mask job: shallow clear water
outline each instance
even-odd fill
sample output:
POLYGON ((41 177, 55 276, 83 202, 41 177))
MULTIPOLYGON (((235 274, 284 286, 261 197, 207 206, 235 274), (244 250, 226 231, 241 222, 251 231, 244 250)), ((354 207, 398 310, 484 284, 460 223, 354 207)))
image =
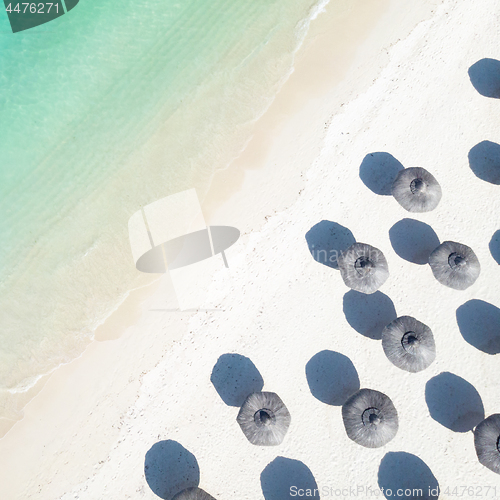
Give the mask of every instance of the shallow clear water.
POLYGON ((128 218, 142 206, 169 194, 196 186, 201 195, 215 169, 223 168, 236 156, 249 136, 252 122, 265 110, 292 68, 293 56, 318 8, 314 0, 182 0, 81 0, 71 12, 42 26, 12 34, 5 11, 0 11, 0 242, 0 406, 0 413, 15 418, 18 408, 14 396, 26 390, 40 375, 81 353, 97 326, 141 279, 132 262, 127 233, 128 218))

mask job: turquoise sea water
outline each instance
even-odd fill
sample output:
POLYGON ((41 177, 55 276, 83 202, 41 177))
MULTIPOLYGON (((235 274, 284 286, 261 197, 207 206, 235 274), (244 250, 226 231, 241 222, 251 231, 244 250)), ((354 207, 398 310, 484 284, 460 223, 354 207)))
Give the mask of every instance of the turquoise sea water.
POLYGON ((310 23, 323 2, 307 0, 82 0, 71 12, 39 27, 13 34, 3 7, 0 11, 0 277, 0 417, 18 418, 19 406, 15 397, 28 389, 40 375, 77 356, 92 337, 95 328, 139 281, 131 258, 127 229, 128 218, 143 205, 183 189, 207 187, 215 169, 225 168, 249 137, 252 122, 264 111, 291 70, 294 56, 310 23))

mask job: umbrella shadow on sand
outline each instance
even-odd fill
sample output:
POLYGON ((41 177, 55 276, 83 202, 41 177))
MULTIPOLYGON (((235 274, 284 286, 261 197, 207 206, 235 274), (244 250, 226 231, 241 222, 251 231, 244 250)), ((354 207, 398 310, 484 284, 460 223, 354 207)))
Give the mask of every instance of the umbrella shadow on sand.
POLYGON ((331 221, 323 220, 311 228, 306 234, 305 237, 310 252, 314 259, 318 262, 334 269, 338 269, 338 264, 337 260, 340 255, 352 245, 356 242, 352 232, 347 228, 337 223, 331 221))
POLYGON ((480 179, 491 184, 500 185, 500 144, 499 144, 486 140, 479 143, 471 149, 468 155, 469 163, 471 169, 476 176, 480 179))
POLYGON ((249 358, 235 353, 228 353, 220 356, 212 371, 211 377, 211 381, 219 395, 227 406, 241 407, 248 395, 254 393, 262 391, 264 383, 263 378, 254 364, 249 358))
POLYGON ((397 318, 397 316, 394 304, 388 296, 379 291, 369 295, 352 290, 344 294, 343 303, 343 311, 347 321, 352 328, 366 337, 379 341, 382 337, 382 331, 386 326, 397 318))
POLYGON ((485 415, 482 401, 479 394, 472 384, 460 377, 448 372, 444 372, 428 380, 426 385, 425 394, 426 401, 431 417, 436 421, 445 427, 455 432, 466 432, 471 430, 483 420, 485 415))
POLYGON ((475 63, 469 68, 468 73, 472 84, 478 93, 486 97, 495 98, 500 98, 500 61, 495 59, 488 58, 484 58, 475 63))
POLYGON ((500 353, 500 309, 490 303, 477 299, 473 299, 465 303, 458 308, 456 312, 457 323, 464 340, 479 350, 488 354, 492 355, 500 353))
POLYGON ((414 219, 405 218, 393 225, 389 231, 389 235, 392 246, 397 255, 405 260, 416 264, 423 265, 428 264, 429 256, 434 249, 439 246, 440 242, 438 237, 434 230, 429 225, 414 219))
POLYGON ((391 192, 392 184, 397 175, 405 167, 393 156, 386 152, 375 152, 367 154, 360 165, 359 176, 363 183, 373 192, 379 195, 391 196, 391 192))
POLYGON ((495 261, 500 265, 500 230, 499 230, 494 233, 494 234, 491 239, 489 245, 490 252, 495 261))
POLYGON ((303 462, 279 456, 268 464, 261 474, 260 478, 262 490, 265 500, 284 500, 290 498, 310 498, 319 499, 319 489, 315 479, 311 471, 303 462))
POLYGON ((395 497, 405 499, 419 499, 426 500, 437 499, 439 496, 439 485, 437 480, 428 466, 418 457, 409 453, 403 452, 389 452, 383 458, 380 464, 378 475, 378 482, 379 486, 384 492, 384 497, 392 499, 395 497), (398 490, 405 495, 399 496, 398 490))
POLYGON ((177 442, 172 440, 168 440, 155 443, 146 454, 145 459, 144 471, 146 480, 152 491, 159 497, 165 500, 170 500, 178 493, 187 488, 198 486, 200 478, 200 473, 197 461, 194 455, 177 442))
POLYGON ((307 380, 310 389, 313 396, 320 401, 326 404, 337 406, 342 406, 350 396, 359 390, 360 386, 359 376, 351 360, 346 356, 340 353, 328 350, 324 350, 316 354, 310 359, 305 368, 307 380))

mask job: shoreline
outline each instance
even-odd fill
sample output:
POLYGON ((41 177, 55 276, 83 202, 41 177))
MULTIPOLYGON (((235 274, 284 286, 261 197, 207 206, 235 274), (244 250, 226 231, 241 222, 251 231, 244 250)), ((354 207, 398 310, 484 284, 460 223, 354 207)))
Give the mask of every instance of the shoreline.
MULTIPOLYGON (((158 439, 177 439, 190 450, 195 450, 202 472, 201 485, 213 494, 231 491, 226 479, 217 484, 217 478, 225 477, 224 468, 228 466, 227 459, 215 464, 209 446, 197 444, 195 436, 183 427, 186 415, 182 410, 177 417, 168 412, 168 428, 158 426, 163 411, 168 411, 170 405, 188 405, 192 415, 187 420, 199 423, 208 417, 210 422, 221 414, 233 419, 234 408, 210 407, 213 390, 206 377, 216 359, 216 353, 241 352, 250 357, 265 374, 266 390, 277 390, 299 419, 306 418, 306 409, 294 400, 294 390, 303 396, 307 390, 297 372, 293 376, 294 384, 284 384, 279 372, 287 370, 288 359, 277 360, 278 372, 269 371, 266 351, 288 343, 283 331, 293 332, 293 339, 299 343, 300 332, 294 332, 293 321, 299 321, 299 315, 278 300, 280 289, 277 283, 272 285, 275 295, 266 290, 266 298, 276 298, 277 314, 258 313, 259 306, 253 303, 247 313, 232 295, 234 285, 245 283, 244 274, 252 273, 246 294, 258 302, 263 291, 256 276, 269 269, 262 264, 264 255, 273 253, 275 242, 263 240, 263 248, 251 250, 264 237, 259 231, 264 227, 266 236, 274 231, 278 240, 288 241, 282 223, 302 225, 308 221, 299 220, 300 213, 308 218, 331 217, 353 220, 352 215, 335 201, 335 211, 327 203, 328 190, 315 182, 315 177, 332 175, 330 171, 318 168, 318 162, 328 153, 342 164, 343 148, 347 148, 355 139, 339 139, 339 144, 324 143, 339 125, 347 107, 366 91, 365 85, 378 77, 386 60, 383 51, 384 19, 394 15, 394 9, 404 17, 401 7, 396 8, 393 1, 376 23, 375 31, 367 40, 379 39, 382 47, 373 46, 379 57, 369 69, 360 69, 364 59, 369 58, 362 42, 348 68, 333 88, 326 88, 314 96, 293 99, 300 94, 301 82, 310 78, 307 68, 308 55, 329 37, 322 30, 329 23, 319 15, 317 25, 313 23, 302 56, 298 56, 294 71, 266 113, 256 124, 256 132, 242 155, 226 170, 217 174, 202 205, 207 211, 207 222, 241 226, 242 236, 228 256, 234 267, 224 274, 220 273, 211 285, 216 305, 224 299, 235 312, 228 319, 229 325, 217 324, 217 319, 205 312, 179 315, 164 315, 161 321, 145 313, 155 308, 156 294, 148 294, 139 301, 142 314, 131 327, 126 327, 121 335, 109 342, 92 342, 79 358, 60 368, 49 379, 40 393, 26 406, 24 419, 20 421, 0 440, 2 475, 9 474, 10 492, 35 493, 38 480, 46 485, 41 498, 67 498, 76 488, 90 496, 93 488, 117 498, 125 491, 132 493, 125 485, 110 494, 110 483, 105 483, 117 472, 110 457, 114 453, 124 457, 125 470, 120 471, 122 479, 127 477, 127 470, 137 474, 143 465, 143 456, 134 461, 130 456, 147 434, 146 448, 153 444, 150 437, 158 434, 158 439), (276 339, 269 339, 270 346, 265 349, 251 343, 258 337, 254 332, 248 341, 244 336, 253 321, 268 331, 277 331, 276 339), (185 372, 185 365, 195 364, 203 373, 203 377, 196 375, 194 384, 195 389, 169 372, 185 372), (205 338, 210 343, 207 357, 197 346, 194 331, 199 334, 206 330, 213 335, 205 338), (243 192, 252 193, 252 221, 248 214, 249 206, 237 196, 243 192), (296 157, 292 178, 282 181, 293 152, 296 157), (19 443, 31 444, 29 459, 21 461, 19 443), (305 195, 309 201, 319 199, 318 206, 311 206, 309 215, 304 213, 305 195), (236 328, 241 320, 242 330, 234 339, 229 339, 227 329, 236 328), (299 123, 312 124, 309 135, 297 133, 299 123), (71 468, 71 477, 62 477, 63 463, 79 464, 71 468), (38 468, 45 460, 57 464, 53 471, 38 468), (348 78, 360 73, 364 76, 351 88, 348 78), (121 443, 126 440, 132 442, 125 455, 121 443), (343 99, 342 85, 350 97, 343 107, 343 99), (94 481, 97 474, 102 474, 101 490, 94 481), (235 191, 226 191, 225 184, 241 187, 235 191), (71 445, 73 438, 83 447, 80 451, 71 445), (273 139, 266 147, 262 139, 272 135, 273 139), (53 450, 58 450, 59 457, 51 460, 53 450), (237 311, 245 315, 241 318, 233 318, 237 311), (291 147, 298 141, 304 149, 296 148, 291 147), (250 265, 247 270, 242 263, 246 258, 250 265), (162 390, 162 401, 154 402, 162 390), (269 187, 280 185, 279 193, 269 187), (278 327, 277 318, 282 318, 283 324, 278 327), (277 165, 280 151, 282 164, 277 165), (44 427, 50 435, 42 435, 44 427), (51 438, 50 447, 43 449, 51 438), (127 376, 119 371, 126 368, 127 376), (315 185, 318 193, 311 193, 315 185), (258 163, 260 168, 250 168, 258 163)), ((319 465, 328 453, 315 458, 303 440, 309 437, 300 429, 280 450, 268 450, 259 456, 255 449, 249 450, 243 465, 254 461, 260 469, 278 453, 302 460, 325 479, 325 465, 319 465)), ((308 286, 307 291, 322 297, 330 293, 331 273, 314 262, 310 263, 300 251, 292 257, 298 266, 306 266, 307 272, 318 281, 318 290, 308 286)), ((365 340, 358 336, 349 340, 339 339, 336 348, 355 359, 357 350, 365 361, 370 357, 365 340)), ((424 383, 425 378, 446 367, 445 361, 457 372, 479 385, 479 378, 462 369, 445 351, 444 357, 431 371, 415 378, 418 384, 424 383)), ((218 425, 207 430, 206 440, 216 442, 219 435, 222 450, 231 449, 232 440, 241 444, 241 436, 233 429, 225 436, 218 425)), ((288 353, 300 366, 304 357, 328 345, 329 335, 323 333, 300 353, 288 353)), ((378 198, 371 197, 372 203, 382 213, 374 218, 379 224, 385 216, 390 220, 407 216, 399 212, 393 215, 378 198)), ((324 407, 315 406, 332 436, 341 431, 338 422, 330 419, 324 407)), ((395 285, 402 285, 400 281, 389 285, 383 290, 398 299, 398 312, 412 302, 406 297, 398 296, 395 285)), ((397 450, 406 444, 409 449, 423 451, 417 439, 410 436, 406 443, 399 439, 388 449, 397 450)), ((375 241, 376 229, 357 226, 356 239, 375 241)), ((321 310, 325 315, 324 321, 312 320, 317 329, 336 319, 333 313, 323 309, 326 303, 321 302, 321 310)), ((299 312, 302 307, 313 309, 312 299, 306 295, 302 303, 298 295, 290 297, 299 312)), ((432 222, 441 237, 451 229, 432 214, 427 220, 432 222)), ((374 380, 388 392, 397 394, 395 381, 385 381, 379 376, 374 380)), ((373 376, 362 363, 356 363, 362 382, 372 382, 373 376)), ((413 18, 408 15, 398 28, 401 32, 412 31, 413 18)), ((363 130, 362 118, 348 122, 345 129, 363 130)), ((431 469, 443 471, 444 464, 432 459, 430 451, 426 457, 426 463, 433 462, 431 469)), ((369 457, 363 450, 349 451, 349 459, 355 462, 357 457, 369 457)), ((398 276, 414 270, 406 263, 398 262, 398 276)), ((284 263, 277 258, 275 273, 282 281, 284 263)), ((418 310, 419 315, 440 316, 429 302, 430 311, 418 310)), ((425 167, 429 162, 424 156, 411 158, 411 162, 421 162, 425 167)), ((152 492, 146 487, 137 494, 152 499, 152 492)), ((479 288, 482 297, 491 301, 492 292, 479 288)), ((402 396, 398 396, 397 406, 410 409, 402 396)), ((485 374, 489 375, 493 365, 489 359, 484 365, 485 374)), ((458 297, 439 289, 455 305, 458 297)), ((465 441, 456 436, 454 446, 463 447, 465 441)), ((295 277, 302 286, 306 287, 305 276, 295 277)), ((256 484, 252 483, 243 491, 255 491, 256 484)), ((411 434, 408 422, 401 432, 411 434)), ((424 2, 430 16, 432 2, 424 2)), ((492 394, 496 387, 489 387, 483 394, 492 394)), ((437 348, 446 351, 442 338, 437 348)), ((311 430, 316 440, 320 438, 319 431, 311 430)), ((339 179, 348 178, 342 171, 338 171, 339 179)), ((378 352, 375 359, 382 364, 383 359, 378 352)), ((356 208, 355 215, 362 216, 362 209, 356 208)), ((140 484, 137 476, 129 485, 140 484)), ((384 248, 390 248, 390 242, 383 240, 384 248)), ((484 402, 489 413, 495 409, 484 402)), ((383 139, 379 141, 380 146, 388 147, 383 139)), ((401 156, 404 166, 410 159, 401 156)), ((168 286, 160 278, 158 286, 168 286)), ((457 207, 456 195, 450 202, 457 207)), ((480 261, 488 261, 483 252, 480 261)), ((371 194, 360 190, 367 199, 371 194)), ((398 158, 400 151, 391 150, 398 158)), ((423 8, 415 18, 427 11, 423 8)), ((451 189, 448 181, 442 186, 451 189)), ((358 174, 351 169, 353 178, 358 174)), ((379 83, 387 81, 385 75, 379 83)), ((466 294, 461 299, 474 295, 466 294)), ((400 372, 392 371, 396 377, 400 372)))
MULTIPOLYGON (((45 154, 30 156, 34 171, 4 197, 7 219, 3 227, 23 226, 25 230, 6 236, 6 250, 17 246, 16 260, 4 253, 10 272, 4 272, 3 317, 2 386, 0 401, 4 416, 20 419, 17 409, 25 403, 11 393, 26 390, 38 377, 79 356, 103 320, 145 278, 131 265, 127 228, 128 217, 140 207, 167 195, 196 186, 202 195, 216 165, 225 165, 241 148, 255 117, 267 106, 291 65, 293 54, 301 41, 317 0, 295 0, 286 7, 278 3, 251 5, 244 1, 224 5, 195 0, 192 13, 173 4, 154 12, 162 2, 153 0, 148 8, 136 12, 143 19, 153 15, 153 24, 142 23, 140 33, 133 29, 134 21, 124 10, 113 16, 111 6, 86 5, 72 21, 77 35, 70 50, 92 54, 91 59, 74 58, 75 70, 61 75, 61 84, 73 81, 72 90, 87 86, 78 75, 90 71, 97 75, 88 89, 92 96, 76 91, 82 107, 66 106, 66 125, 55 119, 58 108, 44 116, 58 122, 60 128, 33 126, 43 134, 53 131, 50 143, 31 138, 48 149, 45 154), (140 37, 131 49, 115 57, 120 41, 140 37), (102 27, 108 14, 113 20, 110 30, 102 27), (86 30, 95 30, 95 36, 85 37, 86 30), (103 51, 92 49, 101 44, 103 51), (215 23, 205 22, 210 16, 215 23)), ((70 53, 49 41, 58 36, 55 31, 41 42, 42 52, 47 55, 53 50, 62 61, 70 53)), ((18 70, 38 50, 28 42, 18 70)), ((46 78, 55 68, 49 64, 38 75, 46 78)), ((23 113, 14 113, 7 121, 22 122, 23 113)), ((5 152, 15 158, 17 140, 5 152)), ((45 92, 38 111, 51 101, 45 92)), ((12 39, 13 52, 24 37, 12 39)), ((12 80, 23 87, 18 77, 12 80)))
POLYGON ((224 221, 221 206, 225 203, 229 217, 245 219, 246 207, 236 205, 235 196, 239 191, 258 193, 259 210, 253 217, 263 223, 269 215, 269 208, 264 198, 271 190, 262 179, 270 178, 272 182, 285 182, 282 199, 277 200, 273 192, 273 212, 279 212, 292 204, 303 183, 303 176, 321 149, 327 128, 333 116, 341 112, 343 106, 363 92, 375 81, 387 62, 387 51, 393 44, 409 35, 416 23, 432 15, 435 6, 440 0, 424 0, 405 9, 393 0, 377 0, 367 5, 361 0, 357 0, 347 5, 345 1, 342 9, 337 10, 331 1, 311 25, 308 34, 296 56, 294 70, 263 116, 258 120, 250 141, 240 155, 224 169, 215 172, 211 187, 201 205, 213 221, 224 221), (290 137, 303 143, 298 152, 300 158, 290 155, 288 150, 296 151, 290 137), (316 129, 303 132, 302 123, 312 124, 316 129), (287 179, 290 169, 293 176, 291 180, 287 179), (387 30, 387 23, 396 25, 387 30), (327 53, 325 47, 332 48, 327 53))
MULTIPOLYGON (((309 59, 312 55, 313 66, 318 65, 317 59, 323 57, 322 43, 330 43, 336 47, 336 57, 346 48, 351 56, 362 45, 364 37, 362 32, 369 24, 373 24, 375 15, 390 5, 390 0, 378 0, 368 9, 363 9, 362 0, 358 0, 355 5, 344 5, 342 9, 336 10, 335 2, 329 2, 325 8, 318 7, 308 32, 295 55, 296 60, 292 72, 281 87, 276 97, 260 118, 254 124, 254 133, 240 155, 224 169, 214 172, 205 196, 200 201, 208 224, 229 224, 226 212, 233 213, 235 206, 227 201, 242 189, 251 191, 255 188, 241 183, 249 169, 254 182, 270 174, 266 161, 270 146, 264 135, 282 134, 285 127, 290 125, 290 119, 306 107, 308 102, 322 97, 332 83, 335 88, 354 61, 345 55, 342 64, 338 63, 319 79, 322 91, 320 96, 311 96, 310 81, 308 74, 309 59), (345 20, 349 21, 340 33, 324 36, 329 27, 345 20), (364 23, 354 30, 361 17, 364 23), (226 206, 227 211, 222 210, 220 206, 226 206), (351 30, 350 36, 344 36, 351 30)), ((49 372, 40 376, 34 384, 16 398, 16 413, 21 414, 32 399, 38 395, 52 375, 62 368, 80 358, 94 341, 103 342, 118 339, 139 320, 144 303, 154 294, 162 277, 157 276, 143 276, 138 287, 129 291, 125 299, 103 321, 96 329, 93 338, 82 353, 72 360, 61 364, 49 372)), ((0 418, 0 440, 18 422, 23 420, 18 419, 0 418)), ((302 175, 309 167, 306 162, 300 169, 295 168, 294 175, 298 177, 292 181, 298 188, 302 175)), ((317 143, 308 153, 312 157, 319 151, 322 137, 310 134, 317 143)), ((294 194, 273 209, 277 211, 294 202, 294 194)), ((265 221, 262 213, 252 217, 253 222, 260 216, 260 224, 265 221)), ((246 217, 237 211, 240 223, 246 217)), ((283 190, 291 192, 296 191, 294 187, 283 190)), ((312 86, 317 88, 319 82, 315 81, 312 86)), ((249 231, 247 226, 241 232, 249 231)))
MULTIPOLYGON (((128 259, 130 251, 128 247, 128 237, 124 238, 120 237, 112 241, 108 240, 98 250, 102 254, 112 251, 118 251, 127 257, 122 264, 127 267, 121 269, 122 275, 117 277, 117 270, 113 269, 114 274, 110 273, 111 279, 121 280, 127 283, 120 291, 119 296, 112 297, 106 296, 107 303, 112 309, 111 313, 102 316, 96 315, 93 327, 82 330, 83 335, 78 332, 72 332, 82 341, 76 342, 61 352, 56 351, 56 362, 51 366, 47 366, 35 373, 33 377, 27 376, 9 386, 1 402, 5 412, 0 418, 0 437, 4 435, 12 423, 20 419, 22 409, 41 387, 41 383, 36 383, 49 375, 59 367, 80 356, 85 348, 95 338, 100 341, 116 339, 126 328, 134 324, 140 313, 140 306, 149 294, 139 290, 145 287, 154 288, 154 283, 159 277, 141 275, 131 276, 128 259), (123 279, 124 274, 128 277, 128 281, 123 279)), ((162 157, 164 145, 164 138, 172 136, 172 125, 167 123, 165 127, 158 126, 154 132, 144 145, 136 149, 127 161, 127 170, 124 174, 132 178, 138 171, 142 170, 143 163, 148 162, 156 172, 162 171, 162 157)), ((206 171, 200 171, 190 179, 188 173, 185 180, 174 179, 171 187, 176 185, 178 191, 186 187, 182 183, 194 183, 198 189, 199 195, 204 192, 207 182, 207 175, 206 171)), ((304 28, 316 14, 326 0, 322 0, 316 6, 311 8, 299 24, 302 28, 297 28, 289 38, 294 38, 301 43, 302 37, 298 35, 304 32, 304 28)), ((106 191, 112 197, 118 192, 123 192, 127 187, 127 180, 121 182, 120 177, 115 177, 99 191, 106 191)), ((132 207, 147 200, 155 199, 165 194, 164 190, 156 189, 155 194, 149 192, 146 186, 144 197, 140 195, 135 203, 128 201, 128 207, 122 207, 125 212, 132 207)), ((241 138, 235 135, 234 140, 227 140, 228 151, 238 149, 241 138)), ((169 119, 182 126, 182 112, 175 112, 169 119)), ((226 52, 221 63, 223 68, 227 58, 231 66, 231 55, 226 52)), ((97 211, 101 213, 106 210, 105 201, 97 211)), ((84 257, 95 250, 94 245, 85 252, 84 257)), ((153 116, 152 123, 159 124, 158 116, 153 116)), ((118 232, 126 228, 126 223, 119 226, 118 232)), ((91 290, 90 296, 97 295, 96 290, 91 290)), ((284 60, 287 61, 288 54, 284 51, 284 60)), ((107 198, 100 192, 100 199, 107 198)), ((83 262, 80 268, 84 267, 87 262, 83 262)), ((271 44, 276 44, 276 40, 271 40, 271 44)), ((206 156, 210 159, 210 150, 206 156)), ((226 151, 225 156, 231 156, 226 151)), ((156 185, 163 184, 158 181, 156 185)), ((244 129, 247 123, 243 123, 244 129)), ((125 236, 123 233, 117 236, 125 236)), ((106 285, 102 289, 107 290, 106 285)), ((271 50, 271 60, 273 55, 271 50)), ((192 149, 196 151, 196 146, 192 149)))
MULTIPOLYGON (((254 125, 254 133, 240 155, 224 169, 214 172, 205 198, 200 201, 208 223, 216 224, 227 219, 221 206, 226 206, 229 213, 234 209, 229 199, 242 190, 252 188, 239 183, 249 169, 258 180, 270 173, 265 171, 266 158, 269 153, 270 145, 262 136, 274 132, 280 134, 293 116, 305 108, 308 101, 319 99, 305 92, 310 81, 307 73, 308 57, 312 52, 314 58, 321 57, 322 48, 314 50, 318 38, 333 38, 324 34, 331 23, 347 18, 349 22, 345 31, 357 24, 360 17, 366 22, 373 22, 373 14, 377 14, 377 9, 387 9, 391 0, 378 0, 375 8, 366 12, 362 10, 362 0, 358 0, 355 6, 346 7, 340 12, 329 12, 336 7, 330 2, 318 12, 311 24, 309 31, 295 56, 297 58, 292 72, 283 85, 274 100, 254 125), (300 72, 306 75, 300 79, 300 72)), ((21 406, 21 411, 38 395, 52 375, 63 367, 71 364, 82 357, 94 341, 101 342, 118 339, 130 328, 136 324, 141 315, 140 310, 144 304, 154 293, 141 290, 156 289, 161 277, 147 276, 142 280, 146 283, 129 292, 125 299, 96 329, 93 340, 78 357, 53 369, 50 373, 42 375, 33 386, 26 391, 21 406)), ((358 31, 355 35, 343 40, 344 31, 333 37, 336 44, 337 55, 346 47, 351 50, 351 54, 363 44, 363 35, 358 31)), ((347 58, 329 76, 337 86, 354 61, 347 58)), ((0 440, 21 419, 0 427, 0 440)), ((323 77, 321 83, 322 89, 321 98, 327 92, 326 88, 330 80, 323 77)), ((315 148, 311 149, 311 157, 320 150, 321 135, 315 148)), ((306 165, 301 170, 293 173, 302 175, 310 166, 306 165)), ((260 213, 261 224, 268 218, 260 213)), ((288 204, 293 203, 293 199, 286 200, 288 204)), ((274 211, 284 208, 277 206, 274 211)))

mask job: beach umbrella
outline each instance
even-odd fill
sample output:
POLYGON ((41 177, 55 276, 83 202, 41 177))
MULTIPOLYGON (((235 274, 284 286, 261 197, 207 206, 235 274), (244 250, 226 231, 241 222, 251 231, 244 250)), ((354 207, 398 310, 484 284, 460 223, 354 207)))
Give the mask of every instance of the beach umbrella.
POLYGON ((434 250, 429 257, 429 263, 435 278, 442 284, 451 288, 459 290, 464 290, 472 285, 477 279, 480 273, 480 264, 475 254, 471 248, 462 244, 450 241, 445 241, 434 250))
POLYGON ((367 244, 359 243, 355 243, 344 252, 338 259, 339 270, 346 285, 352 289, 367 294, 373 293, 386 281, 389 276, 388 264, 382 252, 378 249, 367 244))
POLYGON ((237 421, 246 437, 252 444, 262 446, 271 446, 280 444, 283 440, 290 424, 291 417, 289 412, 285 405, 276 393, 269 392, 257 392, 249 395, 241 407, 237 417, 237 421))
POLYGON ((442 194, 441 188, 435 177, 425 169, 418 167, 404 169, 400 171, 393 182, 391 192, 398 203, 409 212, 426 212, 431 211, 437 207, 441 198, 442 194))
POLYGON ((479 462, 486 467, 500 475, 500 414, 493 414, 478 424, 474 432, 474 443, 479 462))
POLYGON ((192 487, 183 490, 174 496, 172 500, 217 500, 202 489, 196 487, 192 487))
POLYGON ((410 372, 418 372, 424 370, 435 360, 436 352, 434 338, 432 332, 429 327, 412 317, 408 316, 402 316, 393 321, 385 327, 382 333, 382 347, 388 359, 397 367, 410 372))
POLYGON ((349 398, 342 408, 342 415, 346 432, 349 438, 359 444, 368 448, 375 448, 380 447, 386 444, 394 438, 398 430, 398 416, 397 411, 389 397, 382 393, 375 390, 367 389, 361 389, 349 398))

